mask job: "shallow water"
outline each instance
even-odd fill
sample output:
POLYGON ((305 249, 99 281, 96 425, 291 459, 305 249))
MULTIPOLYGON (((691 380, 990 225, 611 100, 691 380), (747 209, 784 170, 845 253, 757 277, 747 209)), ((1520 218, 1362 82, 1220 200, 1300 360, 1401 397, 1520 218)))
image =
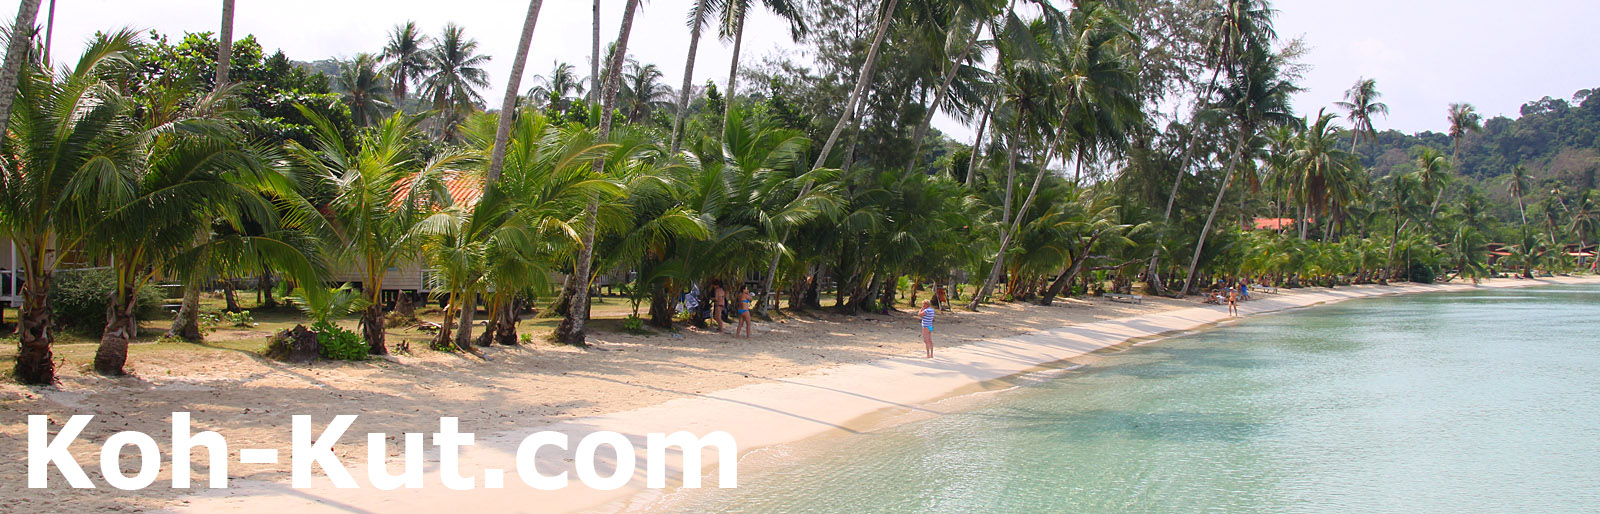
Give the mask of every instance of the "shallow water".
POLYGON ((741 464, 738 489, 679 492, 661 499, 652 510, 668 512, 791 513, 851 512, 958 513, 1241 513, 1465 512, 1544 513, 1600 512, 1600 286, 1551 286, 1538 288, 1365 299, 1246 321, 1134 348, 1041 383, 983 397, 959 412, 859 435, 827 437, 758 451, 741 464))

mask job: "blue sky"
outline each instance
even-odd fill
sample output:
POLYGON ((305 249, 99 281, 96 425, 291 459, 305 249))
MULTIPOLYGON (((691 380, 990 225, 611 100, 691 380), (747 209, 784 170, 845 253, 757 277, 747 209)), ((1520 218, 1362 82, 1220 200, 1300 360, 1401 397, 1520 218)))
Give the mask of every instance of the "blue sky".
MULTIPOLYGON (((1485 0, 1279 0, 1278 32, 1284 37, 1303 37, 1313 49, 1305 60, 1311 66, 1295 108, 1305 115, 1341 99, 1342 92, 1362 76, 1376 78, 1392 115, 1377 121, 1378 129, 1441 130, 1447 103, 1469 101, 1486 114, 1515 116, 1521 104, 1544 96, 1569 97, 1578 89, 1600 87, 1600 52, 1594 51, 1595 20, 1600 20, 1600 3, 1587 0, 1525 0, 1513 3, 1485 0)), ((503 87, 527 5, 523 0, 319 0, 237 0, 236 33, 256 35, 269 49, 280 48, 297 61, 346 56, 379 50, 390 26, 412 19, 433 34, 449 20, 464 25, 494 59, 489 66, 495 90, 484 94, 493 99, 503 87)), ((169 32, 216 30, 220 0, 57 0, 56 47, 69 54, 96 30, 126 25, 169 32)), ((590 29, 590 0, 545 0, 526 73, 545 73, 558 58, 586 68, 590 29)), ((683 22, 690 0, 645 0, 629 52, 660 67, 674 87, 680 82, 689 32, 683 22)), ((783 24, 763 13, 750 21, 744 51, 747 63, 791 47, 783 24)), ((694 75, 697 85, 708 79, 724 81, 731 45, 705 41, 694 75)), ((605 0, 602 29, 604 38, 615 37, 623 0, 605 0)), ((937 124, 954 137, 970 138, 970 131, 945 119, 937 124)), ((15 0, 0 2, 6 17, 15 12, 15 0)))

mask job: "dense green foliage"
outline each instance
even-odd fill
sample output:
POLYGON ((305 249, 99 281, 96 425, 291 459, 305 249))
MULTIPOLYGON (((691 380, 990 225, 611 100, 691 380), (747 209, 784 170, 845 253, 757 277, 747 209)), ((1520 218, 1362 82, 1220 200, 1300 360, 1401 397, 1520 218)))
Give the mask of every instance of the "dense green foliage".
MULTIPOLYGON (((82 333, 98 336, 105 323, 107 307, 116 284, 115 278, 110 270, 93 269, 63 272, 56 275, 50 294, 51 305, 56 319, 66 328, 82 333)), ((147 318, 159 316, 163 302, 163 294, 153 286, 147 285, 140 288, 137 294, 136 305, 138 316, 147 318)))

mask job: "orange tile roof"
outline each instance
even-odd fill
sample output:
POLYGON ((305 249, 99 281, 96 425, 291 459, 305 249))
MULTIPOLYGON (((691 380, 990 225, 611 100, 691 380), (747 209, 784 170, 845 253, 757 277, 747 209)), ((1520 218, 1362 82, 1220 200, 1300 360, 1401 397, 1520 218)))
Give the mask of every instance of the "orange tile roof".
POLYGON ((1258 230, 1281 230, 1293 225, 1297 221, 1293 218, 1255 218, 1253 221, 1253 229, 1258 230))

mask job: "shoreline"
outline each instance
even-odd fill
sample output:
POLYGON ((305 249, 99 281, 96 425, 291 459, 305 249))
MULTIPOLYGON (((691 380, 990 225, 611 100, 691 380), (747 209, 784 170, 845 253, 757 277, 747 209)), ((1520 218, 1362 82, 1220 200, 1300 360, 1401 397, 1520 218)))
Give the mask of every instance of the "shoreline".
MULTIPOLYGON (((937 348, 933 360, 901 356, 824 368, 793 377, 683 397, 639 409, 564 420, 511 431, 479 435, 478 445, 462 451, 461 464, 466 473, 485 468, 513 469, 517 444, 529 433, 553 430, 577 437, 601 430, 619 432, 632 441, 642 462, 645 434, 686 430, 697 435, 726 430, 739 444, 737 459, 764 448, 833 433, 858 433, 885 426, 882 422, 897 413, 942 414, 924 406, 943 399, 985 391, 986 384, 1049 369, 1060 363, 1120 344, 1153 340, 1238 319, 1368 297, 1492 288, 1591 283, 1596 277, 1556 277, 1530 280, 1499 279, 1479 285, 1463 284, 1377 286, 1292 290, 1240 305, 1240 318, 1229 318, 1224 307, 1207 305, 1154 312, 1006 337, 989 338, 953 347, 937 348)), ((539 512, 613 512, 646 508, 655 497, 676 491, 678 457, 669 457, 670 487, 659 491, 642 488, 643 461, 633 481, 619 490, 601 491, 574 484, 558 491, 536 492, 513 483, 506 489, 478 489, 458 495, 437 485, 436 457, 430 456, 425 489, 384 491, 374 489, 336 490, 325 480, 317 480, 312 489, 294 490, 281 483, 249 479, 235 480, 229 489, 181 497, 183 505, 162 512, 256 512, 296 508, 300 513, 415 511, 469 508, 498 512, 532 508, 539 512)), ((572 469, 572 462, 541 453, 539 468, 547 474, 572 469)), ((352 454, 347 463, 353 475, 363 476, 365 469, 352 454)), ((710 457, 702 474, 714 472, 710 457)))

